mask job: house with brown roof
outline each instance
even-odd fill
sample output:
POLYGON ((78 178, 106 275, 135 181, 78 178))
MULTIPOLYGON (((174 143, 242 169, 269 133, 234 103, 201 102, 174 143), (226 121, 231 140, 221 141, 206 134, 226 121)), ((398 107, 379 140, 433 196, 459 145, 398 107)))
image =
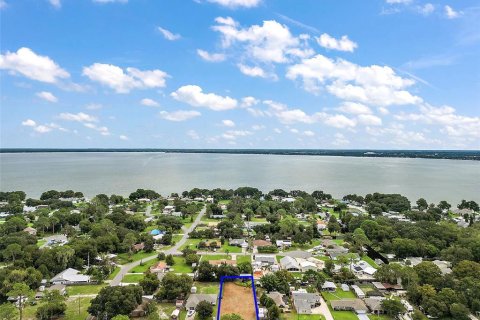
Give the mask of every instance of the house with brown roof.
POLYGON ((135 252, 136 252, 140 251, 144 249, 144 244, 143 242, 141 243, 135 244, 132 246, 132 250, 135 252))
POLYGON ((38 231, 34 228, 30 227, 25 227, 27 228, 23 229, 23 231, 29 233, 31 235, 36 236, 37 232, 38 231))
POLYGON ((253 242, 253 246, 256 247, 263 247, 270 246, 273 244, 269 241, 265 240, 258 239, 260 240, 254 240, 253 242))
POLYGON ((149 268, 152 273, 161 273, 168 272, 170 268, 169 267, 164 261, 160 261, 155 265, 149 268))

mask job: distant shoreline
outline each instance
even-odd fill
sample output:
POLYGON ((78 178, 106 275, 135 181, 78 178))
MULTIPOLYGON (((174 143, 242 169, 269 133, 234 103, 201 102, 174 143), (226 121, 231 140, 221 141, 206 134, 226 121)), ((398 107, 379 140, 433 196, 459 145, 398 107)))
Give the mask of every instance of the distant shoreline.
POLYGON ((409 158, 434 159, 467 160, 480 161, 480 150, 386 150, 364 149, 341 150, 329 149, 176 149, 154 148, 117 149, 113 148, 71 148, 67 149, 49 148, 1 148, 0 153, 64 153, 83 152, 87 153, 110 152, 153 152, 176 153, 233 154, 276 155, 297 155, 320 156, 370 157, 409 158))

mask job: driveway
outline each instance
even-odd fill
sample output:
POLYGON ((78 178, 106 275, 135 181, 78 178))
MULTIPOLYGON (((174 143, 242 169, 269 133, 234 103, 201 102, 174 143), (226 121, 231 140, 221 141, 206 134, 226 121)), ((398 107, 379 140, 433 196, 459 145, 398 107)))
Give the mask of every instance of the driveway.
POLYGON ((321 305, 314 309, 318 310, 318 313, 324 315, 325 319, 328 320, 334 320, 334 319, 328 307, 327 302, 322 298, 324 297, 320 296, 321 300, 321 305))

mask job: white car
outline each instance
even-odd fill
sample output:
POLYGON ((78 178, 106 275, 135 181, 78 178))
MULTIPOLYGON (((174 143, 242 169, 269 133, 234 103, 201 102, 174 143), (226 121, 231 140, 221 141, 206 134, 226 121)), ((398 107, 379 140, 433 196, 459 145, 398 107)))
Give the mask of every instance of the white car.
POLYGON ((189 310, 187 313, 187 317, 191 317, 195 314, 195 310, 189 310))

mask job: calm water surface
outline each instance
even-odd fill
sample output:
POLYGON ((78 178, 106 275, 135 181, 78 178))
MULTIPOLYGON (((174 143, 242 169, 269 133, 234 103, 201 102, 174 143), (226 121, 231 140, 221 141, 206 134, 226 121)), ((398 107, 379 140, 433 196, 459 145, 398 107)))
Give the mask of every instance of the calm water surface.
POLYGON ((254 186, 265 192, 281 187, 286 190, 299 189, 308 191, 323 190, 339 197, 351 193, 364 195, 371 192, 400 193, 414 200, 424 196, 430 203, 445 200, 455 204, 463 199, 480 201, 480 162, 472 161, 390 158, 374 158, 264 155, 200 154, 148 153, 85 153, 40 153, 0 154, 0 187, 1 191, 23 190, 31 197, 38 197, 44 191, 49 189, 82 191, 89 197, 101 193, 126 195, 138 188, 151 188, 164 195, 174 192, 189 190, 194 187, 207 188, 235 188, 241 186, 254 186))

